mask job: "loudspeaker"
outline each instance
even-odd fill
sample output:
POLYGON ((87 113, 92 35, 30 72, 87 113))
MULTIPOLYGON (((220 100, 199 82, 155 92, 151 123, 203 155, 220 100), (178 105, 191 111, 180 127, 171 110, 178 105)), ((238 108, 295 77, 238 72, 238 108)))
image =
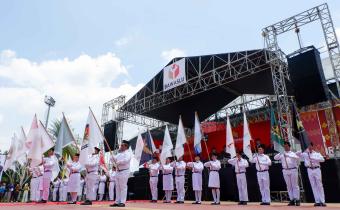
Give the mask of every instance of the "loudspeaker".
POLYGON ((300 107, 326 101, 330 99, 328 86, 327 86, 321 62, 320 54, 318 50, 313 46, 309 46, 291 54, 287 56, 288 63, 288 67, 296 101, 298 106, 300 107))
MULTIPOLYGON (((118 122, 112 120, 105 123, 104 128, 104 135, 109 145, 112 150, 114 149, 117 142, 117 132, 118 122)), ((105 153, 109 151, 109 149, 107 145, 108 144, 104 144, 105 153)))

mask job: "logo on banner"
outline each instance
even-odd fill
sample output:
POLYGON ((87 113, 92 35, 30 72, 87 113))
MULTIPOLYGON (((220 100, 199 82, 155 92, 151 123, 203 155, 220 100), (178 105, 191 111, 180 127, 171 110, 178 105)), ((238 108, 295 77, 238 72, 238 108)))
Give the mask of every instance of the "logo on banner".
POLYGON ((183 84, 186 83, 185 64, 185 58, 182 59, 168 66, 163 69, 163 91, 166 91, 183 84))

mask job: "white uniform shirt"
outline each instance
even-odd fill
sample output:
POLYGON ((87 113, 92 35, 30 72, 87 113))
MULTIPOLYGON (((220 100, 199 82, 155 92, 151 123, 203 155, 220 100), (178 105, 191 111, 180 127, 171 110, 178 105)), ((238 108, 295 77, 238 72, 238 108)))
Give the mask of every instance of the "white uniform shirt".
POLYGON ((116 165, 118 172, 123 171, 129 171, 130 167, 131 154, 129 150, 124 150, 126 151, 120 152, 114 156, 112 156, 112 161, 117 164, 116 165))
POLYGON ((246 169, 249 165, 248 161, 242 158, 238 159, 240 158, 235 157, 233 158, 228 160, 228 163, 234 166, 235 168, 235 172, 238 173, 242 173, 246 172, 246 169))
POLYGON ((172 167, 176 168, 175 169, 175 176, 183 176, 185 175, 186 167, 186 163, 184 161, 181 161, 177 162, 173 162, 171 163, 172 167))
POLYGON ((87 173, 92 173, 96 174, 98 173, 99 161, 99 155, 91 155, 89 158, 88 162, 85 165, 85 166, 87 173))
POLYGON ((43 160, 44 172, 52 172, 55 162, 53 158, 51 157, 44 157, 43 160))
POLYGON ((290 169, 297 168, 298 166, 299 157, 294 152, 290 151, 286 152, 285 150, 283 153, 276 154, 274 157, 275 160, 280 160, 282 165, 282 168, 285 169, 290 169))
POLYGON ((80 163, 79 162, 75 162, 71 161, 73 162, 67 163, 67 167, 70 172, 70 175, 72 175, 72 173, 80 173, 80 171, 82 167, 80 163))
POLYGON ((297 153, 303 160, 306 168, 310 167, 312 168, 316 167, 320 167, 320 162, 324 162, 325 160, 323 156, 320 153, 313 150, 312 152, 309 152, 309 150, 304 151, 306 152, 300 153, 302 152, 297 153))
POLYGON ((115 182, 116 180, 116 171, 110 170, 108 175, 109 177, 109 181, 111 182, 115 182))
POLYGON ((218 160, 213 161, 213 160, 211 161, 207 161, 209 162, 204 163, 204 166, 210 169, 210 171, 219 171, 221 168, 221 162, 218 160))
POLYGON ((148 169, 149 167, 149 173, 150 177, 158 177, 159 172, 160 168, 160 164, 158 162, 154 164, 149 164, 148 169))
POLYGON ((192 172, 195 173, 202 173, 202 172, 204 168, 203 163, 200 161, 196 162, 189 162, 188 161, 187 166, 192 168, 192 172))
POLYGON ((269 157, 270 156, 268 156, 264 154, 254 154, 252 159, 249 161, 256 164, 256 170, 259 171, 264 171, 269 170, 269 167, 272 163, 269 157))

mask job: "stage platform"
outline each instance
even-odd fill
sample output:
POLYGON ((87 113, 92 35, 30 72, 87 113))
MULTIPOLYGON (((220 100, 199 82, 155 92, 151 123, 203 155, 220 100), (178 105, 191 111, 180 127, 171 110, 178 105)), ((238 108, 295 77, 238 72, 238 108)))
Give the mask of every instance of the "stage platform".
MULTIPOLYGON (((160 210, 178 210, 179 208, 188 210, 209 209, 218 209, 239 210, 266 209, 266 210, 273 209, 279 209, 283 210, 288 209, 315 209, 311 203, 304 203, 299 207, 288 207, 286 203, 274 203, 270 206, 260 206, 259 203, 250 203, 246 206, 240 206, 233 202, 221 202, 221 205, 215 206, 210 205, 210 202, 205 202, 201 205, 192 205, 192 201, 188 201, 184 204, 164 204, 160 202, 154 204, 147 201, 128 201, 128 202, 125 208, 113 207, 108 206, 113 202, 95 202, 93 206, 68 205, 64 202, 58 202, 56 203, 50 202, 46 204, 24 203, 0 203, 0 208, 8 210, 25 210, 29 209, 40 210, 57 210, 76 209, 80 209, 84 210, 89 209, 115 209, 138 210, 147 210, 151 209, 160 210)), ((340 209, 340 203, 327 204, 329 205, 326 207, 317 207, 324 209, 340 209)))

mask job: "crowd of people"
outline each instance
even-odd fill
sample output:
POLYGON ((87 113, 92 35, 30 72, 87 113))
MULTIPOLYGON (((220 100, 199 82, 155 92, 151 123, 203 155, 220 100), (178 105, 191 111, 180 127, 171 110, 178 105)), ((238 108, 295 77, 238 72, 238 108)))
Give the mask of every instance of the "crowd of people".
MULTIPOLYGON (((79 155, 75 154, 70 162, 65 163, 70 176, 59 176, 51 182, 53 163, 51 159, 53 149, 49 150, 47 156, 43 160, 43 164, 29 169, 32 176, 29 184, 25 184, 22 188, 18 185, 2 183, 0 187, 0 200, 6 202, 30 202, 45 203, 49 201, 64 201, 75 205, 79 200, 81 205, 92 205, 93 201, 109 200, 114 202, 111 206, 124 207, 127 199, 127 182, 129 177, 131 154, 128 149, 130 144, 124 140, 117 155, 110 156, 114 166, 107 172, 99 168, 99 148, 95 148, 94 152, 89 159, 88 163, 83 166, 79 163, 79 155), (80 171, 84 169, 87 171, 85 176, 80 171)), ((209 171, 208 186, 211 190, 213 200, 212 205, 220 205, 220 199, 220 180, 219 171, 221 167, 221 162, 217 153, 212 150, 210 160, 204 163, 200 161, 200 156, 196 154, 194 162, 184 162, 182 157, 175 158, 167 157, 165 163, 160 162, 158 157, 154 156, 151 162, 143 165, 149 170, 151 198, 151 202, 155 203, 159 200, 158 187, 159 173, 163 178, 164 203, 171 203, 172 193, 176 189, 177 195, 175 203, 182 204, 185 200, 185 190, 184 186, 186 173, 188 169, 192 171, 192 189, 195 195, 195 200, 192 204, 201 204, 202 192, 202 172, 205 166, 209 171)), ((320 162, 324 161, 324 157, 313 149, 313 144, 310 144, 307 150, 303 152, 295 152, 291 151, 289 142, 284 142, 284 152, 275 154, 274 159, 281 162, 283 176, 286 183, 290 201, 288 205, 293 206, 300 206, 300 190, 298 180, 298 167, 300 160, 303 160, 308 172, 309 179, 315 199, 315 206, 326 206, 320 167, 320 162)), ((239 205, 247 205, 248 199, 246 169, 251 163, 256 165, 258 183, 261 195, 261 205, 270 205, 271 201, 270 194, 270 179, 268 170, 272 163, 271 159, 265 153, 264 147, 259 143, 256 153, 249 160, 242 157, 242 151, 236 151, 236 156, 228 159, 228 164, 233 165, 236 177, 239 197, 239 205)))

